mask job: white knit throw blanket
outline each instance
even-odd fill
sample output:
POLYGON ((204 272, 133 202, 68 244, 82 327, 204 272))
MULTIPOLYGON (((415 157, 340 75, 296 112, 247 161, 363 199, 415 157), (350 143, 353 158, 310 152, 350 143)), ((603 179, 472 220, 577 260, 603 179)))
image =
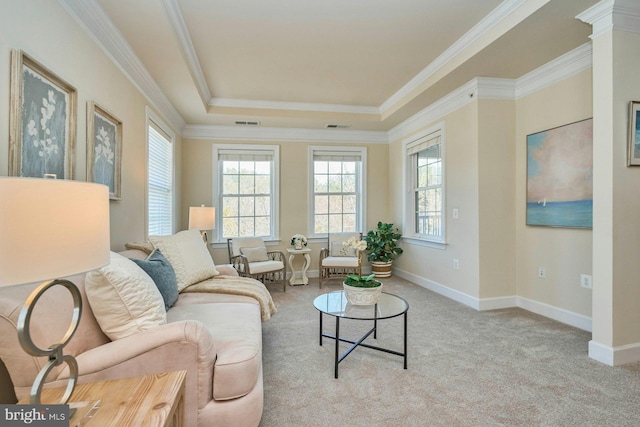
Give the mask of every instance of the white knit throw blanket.
POLYGON ((241 295, 251 297, 257 300, 261 309, 261 317, 263 322, 269 319, 277 310, 270 294, 264 284, 257 280, 251 278, 225 275, 220 275, 187 287, 181 292, 205 292, 241 295))

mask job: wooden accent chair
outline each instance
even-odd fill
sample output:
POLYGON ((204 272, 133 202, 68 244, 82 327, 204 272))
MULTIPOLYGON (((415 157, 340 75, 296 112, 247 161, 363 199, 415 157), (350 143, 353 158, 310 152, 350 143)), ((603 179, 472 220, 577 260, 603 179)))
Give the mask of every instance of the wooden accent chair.
POLYGON ((362 240, 362 233, 358 232, 348 232, 346 233, 330 233, 328 236, 328 247, 320 249, 319 270, 319 287, 322 288, 323 282, 335 278, 342 278, 349 274, 354 274, 361 275, 362 252, 357 250, 344 248, 342 243, 355 236, 358 240, 362 240))
POLYGON ((236 237, 227 239, 227 243, 230 262, 233 266, 240 276, 253 278, 258 280, 265 284, 282 284, 284 293, 286 290, 286 266, 284 254, 279 250, 268 251, 262 238, 258 237, 236 237))

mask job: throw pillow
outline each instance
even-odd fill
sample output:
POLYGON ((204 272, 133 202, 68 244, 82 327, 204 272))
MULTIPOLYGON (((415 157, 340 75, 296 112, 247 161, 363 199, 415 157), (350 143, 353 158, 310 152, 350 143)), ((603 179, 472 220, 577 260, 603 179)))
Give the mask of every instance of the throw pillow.
POLYGON ((269 259, 267 252, 266 247, 256 247, 252 248, 240 248, 241 254, 245 256, 249 262, 255 262, 268 261, 269 259))
POLYGON ((126 249, 135 250, 140 250, 144 252, 148 255, 152 253, 154 249, 153 245, 149 242, 129 242, 124 244, 126 249))
POLYGON ((193 229, 179 232, 173 235, 165 236, 150 236, 149 238, 155 248, 160 249, 162 253, 170 263, 173 268, 176 275, 177 283, 179 292, 191 285, 210 278, 219 274, 215 267, 213 260, 207 248, 204 243, 199 230, 193 229))
POLYGON ((152 279, 163 297, 165 310, 167 310, 174 305, 178 298, 178 290, 176 276, 174 271, 168 260, 164 257, 159 249, 155 249, 147 259, 143 260, 135 259, 130 259, 143 269, 152 279))
POLYGON ((355 249, 351 247, 343 247, 342 242, 331 242, 330 252, 330 256, 337 257, 355 257, 356 253, 355 249))
POLYGON ((97 270, 92 271, 86 274, 85 283, 85 292, 94 315, 103 332, 112 340, 117 340, 166 323, 166 313, 162 296, 151 278, 141 268, 128 258, 112 252, 110 258, 110 264, 97 270))

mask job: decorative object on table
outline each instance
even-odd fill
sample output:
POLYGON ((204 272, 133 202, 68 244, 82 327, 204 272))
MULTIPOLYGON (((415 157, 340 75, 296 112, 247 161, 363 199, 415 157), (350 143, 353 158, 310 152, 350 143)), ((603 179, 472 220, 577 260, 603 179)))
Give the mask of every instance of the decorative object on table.
POLYGON ((296 234, 291 237, 290 245, 294 246, 294 249, 302 249, 302 248, 307 246, 308 242, 307 243, 307 239, 304 235, 300 234, 296 234))
POLYGON ((211 230, 215 228, 215 207, 206 207, 203 204, 199 207, 189 207, 189 230, 194 229, 200 230, 204 243, 208 244, 208 238, 206 230, 211 230))
POLYGON ((377 303, 379 297, 383 286, 382 282, 374 279, 375 273, 368 276, 359 276, 355 274, 351 274, 347 275, 343 283, 343 287, 347 300, 354 305, 371 305, 377 303))
POLYGON ((109 186, 109 195, 111 200, 121 200, 121 170, 122 148, 122 122, 94 102, 88 102, 87 109, 87 181, 103 184, 109 186))
POLYGON ((593 119, 588 119, 533 134, 527 136, 527 192, 526 225, 577 228, 592 228, 593 204, 593 119))
POLYGON ((362 251, 352 248, 347 251, 345 247, 345 242, 349 241, 354 242, 359 242, 362 238, 361 232, 344 232, 342 233, 328 233, 328 246, 320 250, 319 259, 319 287, 322 288, 324 281, 336 278, 344 279, 345 276, 349 274, 361 275, 362 251))
POLYGON ((11 50, 11 86, 9 122, 9 175, 42 178, 46 176, 61 179, 73 179, 76 137, 77 94, 76 89, 20 50, 11 50))
POLYGON ((40 404, 40 395, 47 376, 54 368, 64 363, 69 366, 69 379, 62 403, 66 403, 74 389, 78 374, 77 362, 73 356, 64 354, 64 346, 70 341, 78 326, 82 310, 82 298, 79 290, 71 281, 61 278, 97 269, 109 263, 110 257, 109 206, 108 188, 104 185, 74 181, 22 178, 0 178, 0 198, 8 209, 0 210, 0 277, 0 287, 30 283, 47 280, 34 290, 27 300, 20 314, 17 327, 20 344, 26 353, 38 357, 45 357, 49 359, 36 378, 31 391, 30 404, 40 404), (40 297, 48 290, 59 285, 70 291, 73 300, 73 308, 70 327, 60 341, 44 349, 33 343, 30 333, 31 316, 40 297))
POLYGON ((367 244, 368 253, 367 258, 371 264, 375 276, 380 278, 391 277, 391 272, 392 262, 395 257, 403 253, 403 249, 397 246, 398 241, 402 237, 397 228, 395 228, 393 223, 384 223, 379 221, 375 230, 369 230, 364 238, 367 244))
POLYGON ((629 104, 629 116, 628 120, 629 124, 628 139, 628 145, 627 166, 640 166, 640 101, 631 101, 629 104))

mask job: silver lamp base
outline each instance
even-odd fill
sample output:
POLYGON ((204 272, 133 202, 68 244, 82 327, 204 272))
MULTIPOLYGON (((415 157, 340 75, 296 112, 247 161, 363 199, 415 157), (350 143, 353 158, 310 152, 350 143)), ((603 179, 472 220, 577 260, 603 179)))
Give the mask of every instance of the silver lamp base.
POLYGON ((20 312, 17 328, 19 341, 22 347, 27 353, 37 357, 48 357, 49 361, 42 369, 37 376, 31 390, 30 399, 30 404, 41 404, 41 394, 44 382, 52 369, 64 363, 68 365, 70 374, 66 389, 60 403, 65 404, 67 403, 74 389, 78 376, 78 367, 74 356, 63 354, 63 348, 70 340, 77 329, 82 311, 82 298, 79 290, 71 281, 64 279, 57 279, 41 283, 31 294, 20 312), (45 349, 38 348, 33 342, 30 333, 30 323, 33 310, 38 300, 47 290, 56 285, 64 286, 72 294, 74 305, 71 322, 67 331, 61 340, 45 349))

